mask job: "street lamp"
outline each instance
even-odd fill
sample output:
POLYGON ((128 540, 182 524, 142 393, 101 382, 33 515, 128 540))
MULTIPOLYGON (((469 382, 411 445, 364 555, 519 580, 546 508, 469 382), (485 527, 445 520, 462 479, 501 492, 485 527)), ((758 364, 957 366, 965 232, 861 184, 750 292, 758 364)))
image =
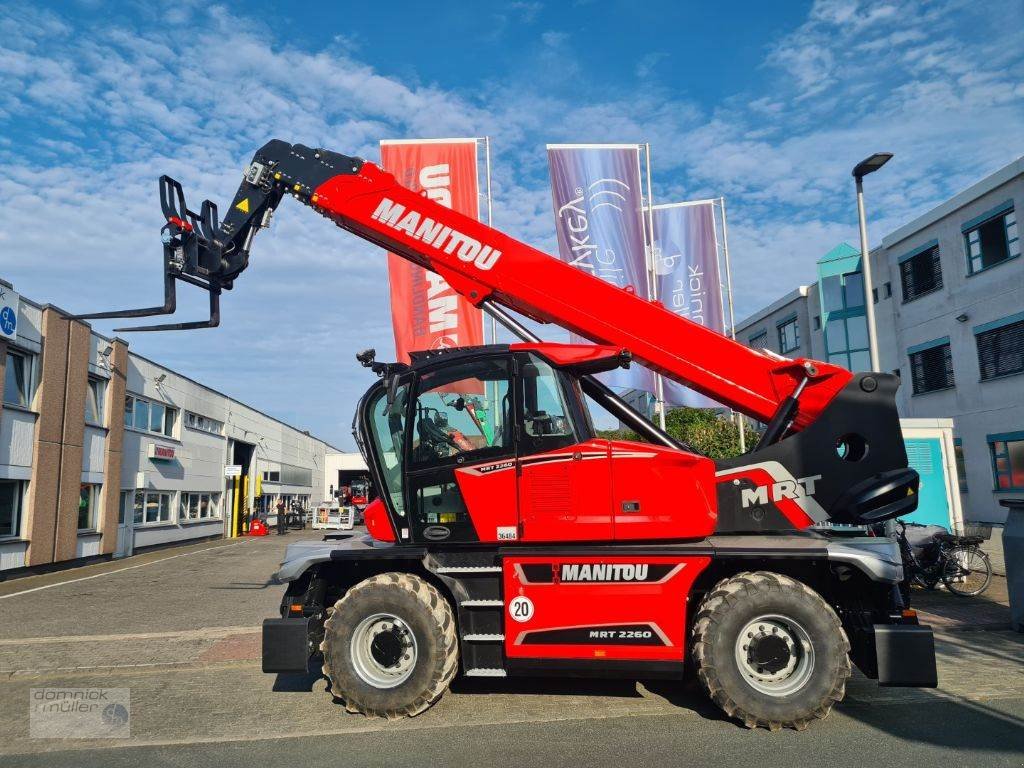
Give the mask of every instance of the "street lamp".
POLYGON ((868 333, 870 364, 873 371, 880 371, 872 286, 871 266, 866 225, 866 220, 863 196, 863 177, 880 169, 893 157, 892 153, 883 152, 874 154, 857 164, 851 173, 855 179, 860 234, 862 261, 862 274, 864 286, 867 329, 868 333))

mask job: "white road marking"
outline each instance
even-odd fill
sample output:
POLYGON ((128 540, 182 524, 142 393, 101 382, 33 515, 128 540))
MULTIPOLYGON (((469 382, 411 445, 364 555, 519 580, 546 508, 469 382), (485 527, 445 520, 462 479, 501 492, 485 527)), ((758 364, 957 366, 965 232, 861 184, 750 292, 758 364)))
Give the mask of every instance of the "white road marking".
POLYGON ((64 671, 78 671, 101 670, 148 667, 159 667, 177 665, 196 664, 192 659, 182 661, 175 661, 140 663, 113 665, 92 665, 57 667, 30 669, 0 669, 0 674, 13 675, 34 675, 64 671))
MULTIPOLYGON (((215 550, 228 548, 232 545, 223 544, 216 546, 170 556, 127 567, 60 582, 40 586, 0 596, 0 600, 31 593, 55 587, 62 586, 144 567, 169 560, 193 555, 215 550)), ((248 539, 238 543, 241 544, 250 543, 248 539)))
POLYGON ((183 638, 211 639, 242 634, 255 634, 261 631, 261 626, 235 626, 233 627, 208 627, 191 630, 186 630, 125 634, 62 636, 49 636, 41 637, 0 639, 0 647, 9 646, 39 645, 87 642, 113 642, 141 640, 183 638))

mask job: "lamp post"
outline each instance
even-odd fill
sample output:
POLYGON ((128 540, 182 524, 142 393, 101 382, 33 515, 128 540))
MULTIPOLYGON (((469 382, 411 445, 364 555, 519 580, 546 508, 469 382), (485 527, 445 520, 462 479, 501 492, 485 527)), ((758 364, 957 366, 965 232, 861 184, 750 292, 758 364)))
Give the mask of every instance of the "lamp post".
POLYGON ((851 173, 855 177, 862 261, 862 274, 864 286, 867 330, 868 334, 870 363, 872 371, 879 371, 880 367, 872 290, 871 266, 866 225, 866 218, 863 197, 863 177, 878 170, 893 157, 892 153, 883 152, 874 154, 857 164, 851 173))

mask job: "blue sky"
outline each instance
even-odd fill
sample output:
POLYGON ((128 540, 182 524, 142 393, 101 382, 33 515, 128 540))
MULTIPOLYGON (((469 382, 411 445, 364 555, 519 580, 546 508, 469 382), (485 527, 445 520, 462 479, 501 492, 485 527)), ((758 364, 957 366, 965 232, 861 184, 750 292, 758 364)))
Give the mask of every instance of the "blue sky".
MULTIPOLYGON (((496 225, 549 252, 555 249, 544 149, 546 142, 651 142, 657 202, 726 195, 739 317, 813 277, 814 260, 842 240, 857 241, 850 168, 874 150, 895 151, 896 159, 868 183, 871 241, 1024 153, 1024 5, 1019 0, 857 3, 853 0, 826 0, 812 3, 593 2, 229 4, 4 3, 0 8, 0 274, 27 296, 75 311, 158 303, 160 260, 157 178, 164 172, 181 179, 195 206, 205 197, 227 202, 252 151, 273 136, 376 159, 381 137, 492 136, 496 225)), ((380 252, 302 210, 282 205, 272 230, 260 236, 250 268, 224 300, 224 323, 217 331, 131 336, 131 348, 334 442, 348 447, 353 403, 371 380, 352 355, 367 346, 392 354, 385 261, 380 252)), ((202 297, 185 297, 181 315, 202 315, 202 297)))

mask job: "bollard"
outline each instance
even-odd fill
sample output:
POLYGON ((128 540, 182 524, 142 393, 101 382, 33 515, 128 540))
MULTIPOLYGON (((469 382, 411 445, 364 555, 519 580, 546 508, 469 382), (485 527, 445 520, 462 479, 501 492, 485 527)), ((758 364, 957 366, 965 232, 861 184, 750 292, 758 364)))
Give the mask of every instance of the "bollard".
POLYGON ((1019 632, 1024 632, 1024 498, 1000 500, 1000 504, 1009 510, 1003 533, 1003 544, 1012 627, 1019 632))

